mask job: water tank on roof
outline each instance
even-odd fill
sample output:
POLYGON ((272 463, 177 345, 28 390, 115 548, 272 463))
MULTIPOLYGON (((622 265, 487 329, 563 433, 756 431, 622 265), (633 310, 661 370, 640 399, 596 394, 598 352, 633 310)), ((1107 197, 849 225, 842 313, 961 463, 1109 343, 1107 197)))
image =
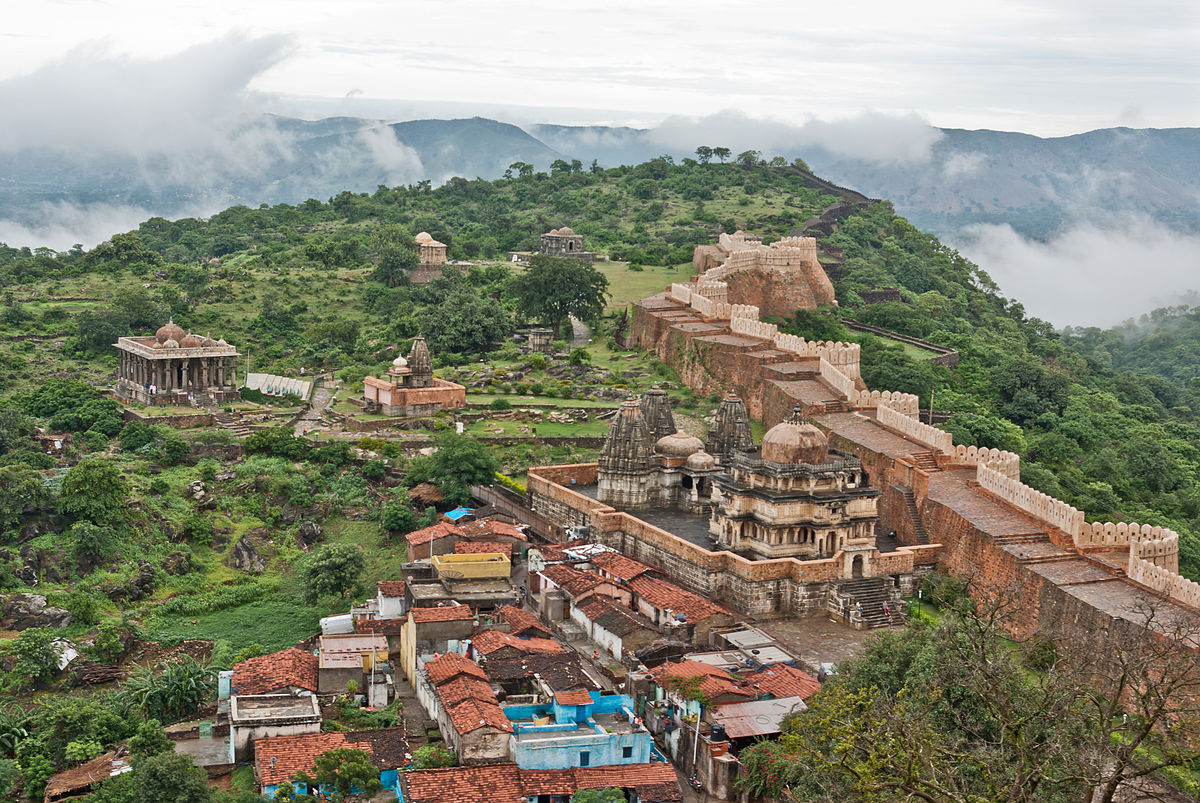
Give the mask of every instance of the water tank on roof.
POLYGON ((718 723, 711 726, 710 737, 710 742, 714 743, 719 742, 727 741, 726 729, 724 725, 718 723))

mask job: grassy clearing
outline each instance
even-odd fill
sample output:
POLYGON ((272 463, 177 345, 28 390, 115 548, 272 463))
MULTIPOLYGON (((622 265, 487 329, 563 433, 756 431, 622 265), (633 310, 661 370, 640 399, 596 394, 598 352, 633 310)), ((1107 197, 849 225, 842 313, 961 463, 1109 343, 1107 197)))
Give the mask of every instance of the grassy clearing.
POLYGON ((626 263, 598 262, 594 266, 608 278, 610 297, 607 307, 609 311, 619 311, 634 302, 660 292, 672 283, 687 281, 695 274, 690 264, 671 266, 646 266, 640 271, 631 271, 626 263))
POLYGON ((264 600, 200 616, 178 615, 155 617, 144 628, 147 638, 171 644, 190 639, 219 640, 228 641, 236 651, 254 644, 261 644, 267 652, 287 648, 319 631, 319 619, 325 612, 298 602, 264 600))

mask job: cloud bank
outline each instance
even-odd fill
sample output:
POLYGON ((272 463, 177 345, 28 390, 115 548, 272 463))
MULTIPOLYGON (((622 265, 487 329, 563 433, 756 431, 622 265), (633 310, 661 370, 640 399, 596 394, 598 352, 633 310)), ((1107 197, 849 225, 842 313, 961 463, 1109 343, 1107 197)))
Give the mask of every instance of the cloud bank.
POLYGON ((1160 307, 1183 303, 1200 289, 1200 236, 1181 234, 1145 217, 1125 216, 1110 224, 1078 223, 1044 243, 1020 236, 1008 225, 976 225, 965 228, 954 246, 991 275, 1005 294, 1021 302, 1030 314, 1049 321, 1059 328, 1067 325, 1108 327, 1160 307))
POLYGON ((753 119, 735 109, 704 117, 670 116, 648 134, 651 139, 676 152, 689 152, 699 145, 730 147, 735 153, 749 149, 759 150, 766 154, 802 155, 805 150, 820 148, 839 156, 879 163, 901 164, 925 161, 930 157, 932 147, 943 137, 943 133, 916 114, 895 115, 878 112, 866 112, 850 117, 832 120, 811 119, 798 125, 782 121, 753 119))

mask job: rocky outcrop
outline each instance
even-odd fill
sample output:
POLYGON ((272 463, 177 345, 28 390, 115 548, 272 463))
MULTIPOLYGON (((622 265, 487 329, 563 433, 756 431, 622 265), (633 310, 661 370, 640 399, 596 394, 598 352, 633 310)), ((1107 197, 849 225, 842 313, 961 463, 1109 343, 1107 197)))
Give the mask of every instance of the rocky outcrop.
POLYGON ((189 573, 195 568, 191 551, 178 550, 167 555, 163 562, 163 568, 166 573, 170 575, 181 575, 189 573))
POLYGON ((64 628, 68 626, 75 620, 65 609, 48 605, 46 597, 42 595, 18 593, 4 598, 2 613, 5 626, 13 630, 20 630, 43 627, 64 628))
POLYGON ((235 543, 230 555, 230 565, 242 571, 258 574, 264 571, 265 563, 252 542, 244 536, 235 543))
POLYGON ((314 542, 320 538, 323 533, 322 529, 319 524, 313 521, 306 520, 301 522, 298 533, 301 540, 305 545, 311 546, 314 542))

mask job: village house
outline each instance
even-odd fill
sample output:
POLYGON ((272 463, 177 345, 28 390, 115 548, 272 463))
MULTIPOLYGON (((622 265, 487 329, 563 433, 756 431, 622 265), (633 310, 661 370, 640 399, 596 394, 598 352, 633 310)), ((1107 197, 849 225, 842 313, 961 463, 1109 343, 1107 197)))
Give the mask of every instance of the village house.
POLYGON ((46 783, 42 799, 48 803, 69 799, 81 798, 97 790, 105 781, 132 770, 132 762, 126 747, 108 752, 92 760, 54 775, 46 783))
POLYGON ((315 696, 294 697, 286 695, 272 694, 268 695, 235 695, 230 700, 230 748, 229 763, 244 761, 250 757, 254 740, 273 736, 291 736, 317 733, 321 730, 322 716, 319 703, 315 696))
POLYGON ((474 541, 461 540, 455 543, 453 553, 457 555, 474 554, 498 554, 504 556, 511 564, 513 548, 513 544, 508 542, 474 541))
POLYGON ((576 691, 595 691, 601 689, 601 685, 584 664, 580 655, 572 649, 557 653, 530 653, 510 658, 494 658, 486 662, 484 669, 491 684, 500 688, 504 699, 510 699, 516 696, 531 696, 544 700, 552 699, 557 692, 576 691))
POLYGON ((550 638, 552 634, 549 629, 538 620, 533 614, 517 605, 502 606, 496 612, 498 620, 509 626, 509 633, 520 638, 550 638))
POLYGON ((735 621, 733 615, 708 600, 661 579, 643 574, 632 579, 628 584, 634 595, 633 608, 667 633, 681 638, 683 633, 694 644, 708 644, 710 630, 731 626, 735 621))
POLYGON ((660 638, 660 632, 648 621, 602 597, 591 597, 584 602, 571 607, 571 620, 578 624, 590 640, 618 661, 660 638))
MULTIPOLYGON (((387 638, 381 635, 355 634, 329 634, 320 636, 319 677, 319 691, 323 694, 345 693, 352 681, 358 689, 363 691, 382 682, 386 685, 386 676, 391 670, 387 664, 389 655, 387 638)), ((375 694, 373 688, 370 693, 373 699, 375 694)))
POLYGON ((380 772, 379 779, 383 789, 399 794, 401 769, 411 761, 403 728, 385 728, 371 731, 316 733, 258 739, 254 744, 254 773, 261 794, 266 801, 274 799, 279 786, 284 783, 292 783, 298 794, 310 794, 306 784, 294 782, 299 773, 313 774, 315 760, 331 749, 354 749, 366 752, 370 761, 380 772))
POLYGON ((407 544, 407 557, 408 561, 428 560, 434 555, 448 554, 454 552, 454 545, 463 535, 459 527, 449 522, 442 521, 428 527, 408 533, 405 537, 407 544))
POLYGON ((569 606, 580 604, 592 596, 605 596, 616 600, 625 605, 629 605, 633 597, 632 592, 617 581, 606 579, 595 573, 582 571, 561 563, 547 566, 537 572, 539 590, 535 598, 542 616, 548 621, 558 621, 569 617, 569 606))
POLYGON ((619 764, 645 764, 651 759, 652 737, 635 714, 633 701, 628 695, 603 695, 581 691, 555 693, 552 702, 529 705, 505 705, 503 711, 513 723, 514 731, 510 741, 512 758, 522 769, 558 769, 619 764))
POLYGON ((504 715, 481 667, 474 662, 455 653, 451 653, 426 661, 415 685, 418 698, 431 718, 437 721, 441 732, 460 763, 465 764, 503 760, 508 757, 509 736, 514 730, 504 715))
POLYGON ((551 654, 563 652, 563 646, 556 641, 546 638, 523 638, 497 630, 488 629, 478 631, 471 636, 469 650, 469 657, 482 663, 495 659, 512 658, 534 653, 551 654))
POLYGON ((219 696, 224 700, 232 695, 315 694, 319 688, 319 659, 312 653, 295 647, 277 652, 248 659, 235 664, 231 672, 222 672, 219 681, 219 696))
POLYGON ((462 641, 470 637, 476 628, 478 621, 468 605, 450 605, 445 607, 411 608, 401 633, 400 665, 405 676, 411 684, 415 685, 418 671, 418 657, 423 656, 432 657, 434 653, 457 652, 462 641))

